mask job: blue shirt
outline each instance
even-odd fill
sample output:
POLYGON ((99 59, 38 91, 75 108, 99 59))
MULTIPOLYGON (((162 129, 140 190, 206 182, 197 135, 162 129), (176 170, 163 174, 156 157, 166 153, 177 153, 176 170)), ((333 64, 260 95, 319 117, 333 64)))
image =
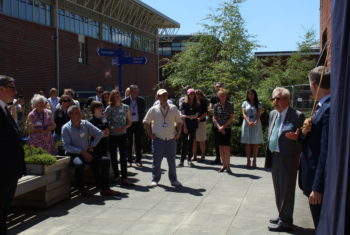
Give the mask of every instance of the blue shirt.
POLYGON ((70 153, 76 154, 80 154, 81 151, 87 151, 91 145, 91 147, 95 147, 99 142, 103 136, 103 132, 99 129, 89 122, 85 120, 81 120, 80 124, 80 128, 78 129, 73 126, 71 121, 67 122, 62 128, 62 138, 63 146, 66 151, 70 153), (90 136, 95 136, 94 140, 90 143, 90 136))

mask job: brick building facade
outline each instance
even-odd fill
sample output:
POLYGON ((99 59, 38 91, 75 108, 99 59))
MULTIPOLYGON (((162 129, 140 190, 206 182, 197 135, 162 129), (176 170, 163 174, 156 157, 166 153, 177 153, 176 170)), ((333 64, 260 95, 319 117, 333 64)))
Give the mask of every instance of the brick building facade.
MULTIPOLYGON (((325 46, 325 45, 331 41, 331 32, 332 28, 331 27, 331 0, 320 0, 320 50, 322 50, 325 46)), ((330 59, 331 55, 331 51, 329 47, 328 49, 328 55, 327 62, 328 66, 331 66, 331 61, 330 59)), ((328 48, 330 44, 328 44, 328 48)))
MULTIPOLYGON (((0 73, 15 77, 18 93, 29 99, 36 92, 43 89, 47 94, 50 88, 57 87, 58 76, 60 91, 69 87, 79 92, 94 91, 96 86, 102 85, 109 90, 115 87, 118 83, 118 66, 112 66, 112 57, 97 56, 96 48, 117 48, 117 42, 104 38, 106 32, 104 28, 105 22, 101 21, 97 29, 101 32, 95 32, 95 36, 81 34, 85 31, 62 30, 61 24, 59 31, 59 47, 57 47, 56 24, 55 1, 45 1, 52 14, 49 23, 42 24, 20 18, 21 8, 18 15, 13 15, 14 5, 6 15, 6 3, 12 0, 0 0, 0 73), (59 48, 59 67, 57 63, 57 48, 59 48), (78 38, 83 38, 83 45, 78 38), (57 74, 57 66, 59 69, 59 77, 57 74)), ((154 34, 146 34, 142 28, 137 28, 130 23, 123 25, 123 21, 118 28, 126 29, 126 25, 130 26, 130 34, 123 33, 130 39, 121 46, 128 56, 145 56, 148 60, 147 65, 123 65, 123 91, 130 83, 139 85, 141 95, 148 96, 154 95, 153 89, 158 80, 157 32, 160 27, 180 27, 177 25, 156 25, 156 30, 151 30, 154 34), (136 46, 137 40, 141 41, 141 35, 146 35, 148 47, 136 46)), ((168 24, 172 24, 172 21, 153 9, 136 0, 127 0, 134 3, 147 14, 153 14, 164 21, 169 20, 168 24)), ((86 8, 75 6, 75 14, 86 15, 90 12, 86 8)), ((30 9, 34 15, 33 4, 30 9)), ((79 29, 79 24, 76 24, 75 30, 79 29)), ((123 4, 121 0, 116 0, 116 2, 123 4)), ((142 24, 134 19, 134 23, 142 24)), ((38 2, 30 0, 31 4, 38 2)), ((72 28, 75 22, 71 21, 72 28)), ((59 9, 64 9, 64 4, 59 9)), ((112 26, 106 31, 112 30, 112 26)), ((27 0, 27 11, 29 1, 27 0)), ((85 26, 89 27, 88 22, 85 26)))

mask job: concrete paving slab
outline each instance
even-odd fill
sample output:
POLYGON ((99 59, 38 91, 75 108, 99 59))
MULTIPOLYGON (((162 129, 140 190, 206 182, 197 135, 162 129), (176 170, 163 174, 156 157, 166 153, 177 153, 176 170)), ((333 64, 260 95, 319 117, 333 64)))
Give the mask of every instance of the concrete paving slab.
MULTIPOLYGON (((151 180, 151 156, 146 156, 143 162, 146 167, 140 168, 132 167, 128 169, 132 181, 136 183, 136 187, 122 187, 113 184, 113 189, 127 193, 122 197, 101 197, 97 192, 93 197, 87 198, 76 197, 44 210, 21 213, 21 209, 17 213, 18 220, 10 226, 9 234, 45 235, 52 234, 85 234, 150 234, 154 235, 183 234, 233 234, 237 235, 252 234, 277 234, 269 232, 267 228, 269 219, 277 214, 270 171, 260 168, 254 170, 245 168, 245 157, 232 157, 231 163, 234 174, 218 173, 219 166, 209 164, 213 157, 206 157, 206 161, 202 163, 195 162, 195 167, 187 167, 177 168, 178 179, 184 186, 180 188, 172 187, 168 179, 166 161, 162 162, 163 174, 159 186, 154 188, 149 187, 151 180)), ((294 217, 294 231, 290 234, 305 235, 314 234, 313 225, 306 198, 297 187, 294 217)), ((265 159, 259 158, 258 165, 262 166, 265 159)))

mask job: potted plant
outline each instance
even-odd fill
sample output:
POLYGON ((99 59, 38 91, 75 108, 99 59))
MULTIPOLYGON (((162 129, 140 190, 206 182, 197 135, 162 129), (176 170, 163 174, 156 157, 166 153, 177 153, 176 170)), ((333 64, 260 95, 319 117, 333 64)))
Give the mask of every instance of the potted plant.
POLYGON ((27 170, 27 174, 32 175, 42 175, 47 174, 51 172, 56 171, 63 168, 68 166, 70 159, 69 157, 58 156, 54 156, 50 154, 45 150, 41 148, 35 147, 27 144, 24 146, 25 156, 25 161, 27 170))

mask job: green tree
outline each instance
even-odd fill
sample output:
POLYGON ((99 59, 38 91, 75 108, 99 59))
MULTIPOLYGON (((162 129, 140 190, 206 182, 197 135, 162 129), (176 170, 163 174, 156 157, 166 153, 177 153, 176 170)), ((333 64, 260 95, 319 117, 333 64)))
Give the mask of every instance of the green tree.
POLYGON ((259 73, 260 81, 258 92, 261 98, 266 105, 270 103, 271 94, 274 88, 278 86, 287 86, 299 84, 308 84, 307 73, 317 64, 317 59, 310 57, 310 51, 318 45, 318 41, 316 39, 316 34, 315 30, 309 29, 304 35, 301 41, 297 43, 298 49, 297 51, 284 61, 277 59, 272 60, 266 59, 259 62, 257 66, 259 73))
POLYGON ((206 93, 212 93, 213 83, 220 81, 224 83, 234 97, 241 97, 246 89, 257 83, 257 75, 254 66, 255 62, 252 51, 258 47, 252 36, 248 34, 239 10, 239 6, 242 0, 233 0, 222 3, 219 8, 215 9, 212 14, 209 14, 206 19, 209 23, 203 24, 204 32, 193 37, 191 41, 196 42, 189 45, 186 51, 176 55, 172 60, 163 67, 163 70, 168 79, 165 81, 174 87, 183 87, 187 85, 201 89, 206 93))

